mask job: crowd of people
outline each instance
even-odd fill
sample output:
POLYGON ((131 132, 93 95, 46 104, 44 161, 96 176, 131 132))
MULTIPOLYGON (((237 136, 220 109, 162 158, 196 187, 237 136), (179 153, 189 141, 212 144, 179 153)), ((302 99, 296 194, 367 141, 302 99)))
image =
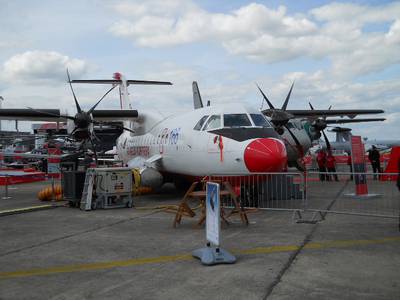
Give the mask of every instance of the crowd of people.
MULTIPOLYGON (((316 159, 320 175, 319 174, 320 181, 329 181, 333 180, 338 181, 338 177, 336 171, 336 160, 334 156, 331 151, 327 151, 321 148, 317 153, 316 159)), ((382 172, 380 162, 380 154, 377 148, 373 145, 371 149, 368 152, 368 158, 371 164, 374 176, 374 180, 377 180, 380 172, 382 172)), ((351 155, 348 156, 347 164, 349 168, 351 174, 350 176, 350 180, 353 180, 353 169, 351 155)), ((399 169, 400 167, 400 159, 399 161, 399 169)))
POLYGON ((336 160, 331 151, 326 152, 326 151, 322 149, 318 151, 317 158, 316 158, 320 174, 320 180, 323 181, 328 181, 333 180, 338 181, 338 177, 336 171, 336 160))

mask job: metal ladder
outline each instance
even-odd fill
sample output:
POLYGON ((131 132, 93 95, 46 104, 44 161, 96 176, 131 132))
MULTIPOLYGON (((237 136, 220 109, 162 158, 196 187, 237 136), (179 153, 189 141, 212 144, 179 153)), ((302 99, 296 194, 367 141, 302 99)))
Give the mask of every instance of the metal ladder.
POLYGON ((95 174, 95 169, 90 168, 86 170, 85 181, 83 190, 80 205, 80 209, 83 210, 87 210, 85 211, 91 210, 92 206, 92 199, 93 189, 95 174))

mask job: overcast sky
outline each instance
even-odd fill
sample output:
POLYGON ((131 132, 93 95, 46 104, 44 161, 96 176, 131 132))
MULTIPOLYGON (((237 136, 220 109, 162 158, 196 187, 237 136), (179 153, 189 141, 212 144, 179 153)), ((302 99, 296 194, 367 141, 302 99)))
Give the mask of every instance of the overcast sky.
MULTIPOLYGON (((281 106, 294 79, 295 85, 288 108, 296 109, 307 108, 310 100, 316 108, 369 108, 384 109, 387 122, 352 126, 353 133, 374 138, 400 138, 400 2, 378 1, 331 2, 325 1, 248 1, 240 0, 212 1, 169 0, 125 1, 72 0, 68 1, 18 1, 0 0, 0 95, 4 97, 3 107, 64 108, 71 114, 75 112, 72 97, 67 84, 65 71, 68 66, 73 79, 109 79, 118 70, 130 79, 169 80, 174 86, 130 86, 131 99, 136 109, 156 109, 168 112, 192 109, 191 81, 198 81, 203 98, 213 103, 244 102, 260 108, 262 99, 255 86, 256 81, 276 106, 281 106)), ((83 107, 88 108, 96 102, 109 87, 76 85, 75 91, 83 107)), ((119 101, 116 93, 111 93, 98 108, 117 108, 119 101)), ((30 128, 26 122, 20 129, 30 128)))

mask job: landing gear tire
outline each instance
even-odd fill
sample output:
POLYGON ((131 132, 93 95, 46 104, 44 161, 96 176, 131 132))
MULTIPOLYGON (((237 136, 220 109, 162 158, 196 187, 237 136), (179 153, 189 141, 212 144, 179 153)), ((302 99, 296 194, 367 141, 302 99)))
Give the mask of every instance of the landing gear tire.
POLYGON ((177 190, 184 192, 186 192, 189 188, 191 185, 192 184, 188 181, 183 179, 176 179, 178 180, 174 180, 174 184, 177 190))
POLYGON ((97 208, 97 201, 93 201, 91 204, 91 208, 92 210, 96 210, 97 208))

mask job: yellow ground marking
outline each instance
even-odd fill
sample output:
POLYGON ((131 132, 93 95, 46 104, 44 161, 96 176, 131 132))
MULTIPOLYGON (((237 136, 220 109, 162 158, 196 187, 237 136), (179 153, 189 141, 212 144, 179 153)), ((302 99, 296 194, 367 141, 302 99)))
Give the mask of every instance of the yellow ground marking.
POLYGON ((34 206, 21 208, 6 210, 2 210, 1 209, 0 214, 14 213, 26 211, 38 209, 49 208, 53 207, 53 205, 37 205, 39 206, 34 206))
MULTIPOLYGON (((57 274, 58 273, 67 273, 84 271, 110 269, 110 268, 134 266, 161 263, 165 263, 189 260, 193 259, 192 254, 180 254, 180 255, 139 258, 125 260, 95 263, 70 265, 37 269, 23 270, 8 272, 0 272, 0 279, 5 279, 27 277, 31 276, 57 274)), ((305 245, 304 249, 317 249, 338 248, 371 245, 392 242, 400 242, 400 237, 388 237, 388 238, 368 240, 354 240, 332 241, 317 243, 310 243, 305 245)), ((278 253, 294 251, 300 248, 299 246, 293 245, 281 245, 283 246, 260 247, 234 251, 234 254, 248 255, 278 253)))

